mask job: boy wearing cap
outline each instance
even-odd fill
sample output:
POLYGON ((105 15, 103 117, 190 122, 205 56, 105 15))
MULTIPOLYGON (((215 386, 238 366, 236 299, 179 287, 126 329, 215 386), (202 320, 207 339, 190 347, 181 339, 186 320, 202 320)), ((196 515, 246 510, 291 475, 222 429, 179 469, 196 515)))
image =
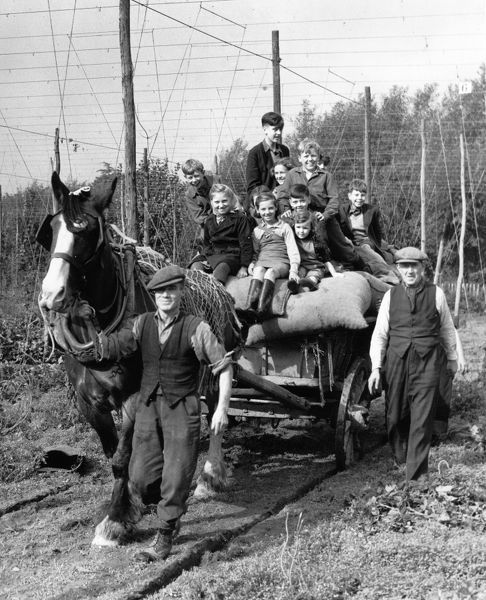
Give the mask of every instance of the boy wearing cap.
POLYGON ((448 370, 454 375, 457 369, 456 345, 453 321, 443 292, 440 288, 426 281, 424 277, 424 262, 428 256, 416 248, 406 247, 396 253, 396 263, 403 282, 387 291, 382 300, 370 346, 372 369, 368 384, 370 393, 375 394, 383 384, 386 396, 386 417, 388 437, 397 464, 406 463, 406 481, 427 477, 428 469, 428 457, 430 449, 436 405, 436 393, 439 375, 438 363, 440 343, 446 352, 448 370))
POLYGON ((145 503, 158 502, 159 531, 152 545, 136 554, 136 559, 148 562, 165 559, 170 554, 174 532, 179 526, 179 520, 186 511, 186 504, 197 461, 200 427, 200 402, 198 392, 200 362, 209 365, 213 376, 219 376, 219 400, 210 427, 216 435, 225 429, 232 384, 232 370, 231 353, 227 353, 205 321, 192 315, 181 315, 179 311, 184 287, 185 271, 177 266, 168 266, 157 271, 147 287, 154 292, 157 311, 140 315, 129 321, 123 329, 108 336, 101 335, 98 341, 97 360, 118 359, 140 350, 143 366, 138 407, 136 413, 129 472, 129 477, 145 503))
POLYGON ((262 116, 261 121, 264 134, 264 140, 249 150, 246 169, 247 197, 247 203, 244 209, 248 210, 252 191, 257 186, 264 185, 268 187, 271 191, 278 185, 274 175, 274 165, 279 159, 290 156, 290 152, 289 148, 281 143, 284 124, 284 120, 280 114, 273 112, 267 112, 262 116))

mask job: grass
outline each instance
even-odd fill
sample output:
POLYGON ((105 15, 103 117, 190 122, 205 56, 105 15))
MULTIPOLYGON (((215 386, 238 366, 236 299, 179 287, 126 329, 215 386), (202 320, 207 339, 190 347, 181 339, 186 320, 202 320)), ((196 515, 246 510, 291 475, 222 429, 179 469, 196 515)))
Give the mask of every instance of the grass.
POLYGON ((41 462, 46 447, 59 444, 80 446, 80 440, 91 439, 91 429, 82 421, 74 404, 73 396, 68 384, 62 365, 47 365, 20 365, 12 366, 8 378, 4 378, 0 383, 0 481, 5 483, 23 480, 31 476, 41 462))

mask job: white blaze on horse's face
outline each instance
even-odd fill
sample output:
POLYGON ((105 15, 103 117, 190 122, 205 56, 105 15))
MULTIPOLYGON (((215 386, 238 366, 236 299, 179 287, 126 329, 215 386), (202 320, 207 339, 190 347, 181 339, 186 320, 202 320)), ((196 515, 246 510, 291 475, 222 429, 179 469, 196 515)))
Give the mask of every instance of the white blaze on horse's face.
MULTIPOLYGON (((40 302, 41 306, 50 310, 56 310, 61 307, 65 298, 69 273, 70 265, 66 260, 60 257, 53 257, 50 262, 48 271, 42 283, 41 298, 40 302)), ((72 257, 74 245, 74 235, 68 229, 63 214, 59 213, 52 222, 54 243, 50 253, 62 253, 72 257)))

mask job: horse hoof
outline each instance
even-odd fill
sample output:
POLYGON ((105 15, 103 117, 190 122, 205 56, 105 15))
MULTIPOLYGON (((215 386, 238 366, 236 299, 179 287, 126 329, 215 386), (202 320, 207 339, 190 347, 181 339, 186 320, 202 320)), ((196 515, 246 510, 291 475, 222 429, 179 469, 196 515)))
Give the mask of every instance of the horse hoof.
POLYGON ((128 528, 124 523, 113 521, 107 516, 95 527, 95 535, 91 543, 93 546, 106 547, 115 547, 121 545, 128 533, 128 528))
POLYGON ((193 496, 194 499, 198 501, 202 501, 210 499, 216 497, 217 493, 207 482, 200 479, 199 477, 193 496))
POLYGON ((229 485, 227 471, 223 462, 214 463, 209 461, 206 461, 202 472, 197 481, 197 485, 193 495, 194 499, 199 500, 203 500, 214 497, 220 492, 228 489, 229 485))

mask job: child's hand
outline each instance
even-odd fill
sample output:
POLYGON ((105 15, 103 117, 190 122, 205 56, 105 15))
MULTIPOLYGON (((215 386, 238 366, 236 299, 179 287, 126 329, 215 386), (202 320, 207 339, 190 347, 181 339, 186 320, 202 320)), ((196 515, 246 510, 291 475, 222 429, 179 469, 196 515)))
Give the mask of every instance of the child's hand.
POLYGON ((241 266, 237 273, 237 278, 243 278, 248 276, 248 270, 246 267, 242 266, 241 266))
POLYGON ((294 282, 299 283, 300 279, 298 273, 294 272, 291 271, 289 274, 289 280, 296 281, 294 282))
POLYGON ((250 265, 248 267, 248 273, 249 275, 253 275, 254 269, 254 263, 250 263, 250 265))
POLYGON ((292 216, 292 212, 291 209, 288 209, 279 216, 282 218, 290 218, 292 216))
POLYGON ((319 212, 314 212, 315 216, 318 221, 324 221, 324 216, 323 214, 319 212))

